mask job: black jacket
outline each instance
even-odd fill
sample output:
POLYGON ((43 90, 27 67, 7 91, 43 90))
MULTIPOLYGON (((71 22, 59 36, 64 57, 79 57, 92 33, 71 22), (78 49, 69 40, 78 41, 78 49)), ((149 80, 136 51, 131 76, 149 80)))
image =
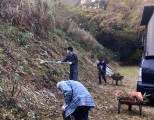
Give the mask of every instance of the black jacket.
POLYGON ((68 61, 73 63, 70 65, 70 71, 73 72, 77 72, 78 70, 78 59, 77 54, 73 52, 74 53, 71 53, 68 55, 66 57, 62 62, 67 62, 68 61))

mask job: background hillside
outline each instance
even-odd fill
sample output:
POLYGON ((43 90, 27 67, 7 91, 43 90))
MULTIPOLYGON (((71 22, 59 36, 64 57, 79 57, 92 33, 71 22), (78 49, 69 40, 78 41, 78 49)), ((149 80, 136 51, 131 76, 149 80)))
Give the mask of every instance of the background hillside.
POLYGON ((94 4, 89 4, 89 3, 84 6, 86 6, 83 10, 82 14, 79 14, 79 16, 78 23, 86 30, 90 31, 91 35, 92 33, 97 40, 97 41, 107 48, 110 49, 115 52, 115 56, 114 59, 122 62, 128 64, 138 64, 140 61, 141 56, 142 52, 142 48, 140 47, 140 43, 141 37, 144 31, 144 27, 140 27, 140 23, 144 6, 154 4, 154 1, 150 0, 121 0, 111 0, 105 1, 107 0, 101 0, 100 5, 96 5, 98 4, 97 0, 95 2, 91 2, 94 4), (104 5, 107 7, 100 7, 104 5))

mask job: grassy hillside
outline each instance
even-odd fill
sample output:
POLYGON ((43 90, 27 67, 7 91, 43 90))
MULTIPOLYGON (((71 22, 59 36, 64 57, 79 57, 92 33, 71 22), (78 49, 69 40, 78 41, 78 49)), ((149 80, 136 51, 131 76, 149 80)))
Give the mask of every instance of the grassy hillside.
MULTIPOLYGON (((139 28, 135 28, 137 17, 132 16, 135 23, 133 27, 129 26, 130 29, 126 29, 126 23, 130 23, 125 19, 123 22, 123 13, 117 13, 122 8, 113 10, 111 4, 110 9, 111 11, 88 9, 84 10, 84 14, 80 10, 80 8, 74 8, 68 4, 59 0, 0 0, 0 75, 0 120, 62 120, 61 111, 61 107, 63 104, 62 96, 56 87, 56 83, 61 80, 67 80, 69 73, 69 65, 51 64, 40 64, 39 59, 50 60, 54 61, 61 60, 66 56, 66 48, 71 45, 73 47, 79 58, 79 81, 83 83, 91 93, 93 95, 96 105, 95 109, 90 114, 90 119, 93 120, 110 120, 130 118, 130 114, 122 116, 117 115, 115 99, 115 95, 114 94, 116 89, 122 89, 126 87, 135 90, 138 68, 132 69, 135 74, 132 80, 131 74, 125 74, 133 68, 129 68, 125 71, 119 69, 119 71, 126 76, 124 80, 124 86, 120 86, 111 85, 110 79, 108 79, 108 86, 98 86, 97 70, 95 66, 95 61, 99 58, 105 58, 106 62, 111 62, 116 52, 117 56, 120 51, 113 49, 114 53, 109 49, 99 44, 93 36, 102 38, 106 40, 105 44, 109 43, 114 46, 118 47, 119 44, 115 44, 117 40, 119 40, 123 49, 125 45, 125 38, 129 37, 132 40, 131 43, 135 43, 139 28), (114 39, 107 39, 103 38, 105 34, 113 38, 118 38, 113 42, 108 41, 114 39), (131 82, 134 86, 129 87, 131 82)), ((146 115, 141 116, 146 120, 146 115)), ((140 51, 136 52, 140 55, 140 51)), ((131 55, 135 58, 137 56, 131 55)), ((122 48, 122 52, 125 52, 122 48)))
POLYGON ((71 17, 75 14, 71 7, 65 3, 59 1, 47 0, 1 0, 0 3, 1 7, 0 8, 1 11, 0 16, 0 64, 0 98, 1 96, 0 105, 0 119, 5 120, 20 120, 18 119, 27 120, 35 119, 40 120, 56 120, 61 119, 61 105, 63 104, 62 95, 58 91, 56 87, 56 83, 61 80, 65 80, 68 79, 69 69, 69 65, 40 64, 38 59, 50 60, 54 61, 61 60, 65 57, 66 53, 66 48, 70 45, 74 47, 75 52, 78 54, 79 60, 79 81, 80 81, 87 86, 94 83, 97 84, 97 72, 94 63, 98 58, 103 57, 108 61, 111 61, 112 54, 111 51, 105 48, 98 43, 92 35, 79 27, 78 26, 71 17))
MULTIPOLYGON (((80 47, 80 44, 76 42, 72 42, 72 44, 66 40, 68 38, 63 38, 54 33, 51 37, 54 37, 54 39, 49 39, 43 40, 43 39, 33 35, 31 32, 22 32, 17 28, 9 25, 4 22, 0 21, 0 28, 1 28, 0 32, 1 36, 0 49, 0 57, 1 55, 0 61, 1 65, 0 66, 1 76, 0 80, 1 98, 2 98, 0 102, 1 106, 1 118, 6 118, 6 116, 12 120, 14 118, 18 119, 21 118, 32 118, 27 114, 32 111, 36 112, 37 116, 44 116, 41 114, 48 114, 47 111, 49 110, 53 112, 48 113, 55 115, 55 108, 51 108, 56 104, 56 108, 62 102, 54 98, 51 94, 57 92, 55 86, 57 82, 64 79, 68 79, 69 69, 69 65, 62 65, 46 64, 40 65, 38 58, 39 59, 52 60, 54 61, 63 59, 66 54, 66 47, 69 45, 73 45, 77 46, 78 50, 76 48, 75 50, 78 54, 80 61, 79 60, 80 69, 80 73, 79 71, 80 76, 79 81, 83 81, 87 80, 89 75, 93 74, 94 67, 92 61, 88 58, 88 54, 85 50, 80 47)), ((56 96, 57 98, 57 93, 56 96)))

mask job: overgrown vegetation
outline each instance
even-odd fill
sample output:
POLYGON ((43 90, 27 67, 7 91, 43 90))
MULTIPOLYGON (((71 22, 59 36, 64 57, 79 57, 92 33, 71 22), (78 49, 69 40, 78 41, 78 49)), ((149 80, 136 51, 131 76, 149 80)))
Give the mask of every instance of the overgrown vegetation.
POLYGON ((59 116, 61 111, 57 108, 62 104, 61 97, 57 91, 55 84, 60 80, 64 79, 68 79, 69 70, 69 66, 65 65, 61 65, 47 64, 40 65, 38 59, 42 59, 55 61, 63 59, 66 54, 65 50, 69 45, 73 46, 79 57, 80 73, 80 77, 79 79, 83 81, 91 78, 91 76, 96 69, 94 68, 93 63, 99 57, 103 57, 110 62, 112 55, 111 51, 110 51, 99 44, 92 35, 79 27, 76 23, 73 23, 73 19, 71 20, 72 16, 74 16, 76 12, 66 3, 59 0, 0 0, 0 63, 0 76, 1 74, 0 83, 0 94, 1 98, 0 103, 0 119, 41 119, 50 118, 55 119, 59 116), (71 26, 75 24, 77 25, 74 28, 71 26))
MULTIPOLYGON (((36 119, 41 120, 49 119, 56 120, 61 120, 61 113, 62 97, 56 88, 56 83, 63 79, 68 79, 69 69, 69 65, 64 65, 46 64, 40 65, 38 59, 50 60, 54 61, 61 60, 66 54, 66 47, 72 45, 77 53, 79 58, 79 81, 88 86, 89 91, 94 94, 94 98, 98 98, 96 103, 101 105, 96 106, 96 110, 91 119, 96 120, 96 111, 101 109, 102 102, 106 104, 106 99, 103 99, 101 87, 96 89, 97 79, 97 70, 94 65, 94 61, 100 58, 104 57, 108 63, 115 54, 121 55, 119 50, 123 48, 123 46, 117 50, 113 49, 113 53, 109 48, 113 48, 106 45, 110 39, 107 39, 104 44, 107 48, 103 46, 99 44, 100 40, 103 38, 102 42, 106 40, 104 36, 100 37, 102 34, 106 36, 111 34, 113 31, 112 38, 123 38, 119 42, 124 41, 123 45, 126 45, 124 38, 134 39, 135 33, 129 29, 125 29, 125 23, 121 23, 122 19, 121 16, 113 12, 109 13, 101 9, 95 10, 90 9, 84 10, 84 14, 80 12, 81 8, 73 8, 68 4, 60 0, 0 0, 0 77, 0 119, 5 120, 11 120, 15 119, 26 120, 36 119), (106 19, 112 18, 110 19, 108 25, 106 19), (97 43, 95 37, 99 39, 97 43), (123 37, 123 32, 125 33, 123 37), (124 26, 124 28, 120 27, 124 26), (128 35, 132 34, 132 36, 128 35)), ((133 61, 137 59, 141 51, 134 48, 136 51, 132 56, 130 60, 133 61)), ((114 41, 111 45, 121 46, 114 41)), ((111 98, 106 94, 108 100, 111 98)), ((110 109, 114 107, 111 105, 110 109)))
POLYGON ((122 61, 123 63, 132 64, 138 64, 142 55, 140 51, 139 53, 134 56, 134 52, 138 51, 136 50, 142 51, 142 49, 139 45, 139 42, 141 38, 141 34, 142 34, 144 28, 140 26, 140 22, 144 6, 145 5, 152 4, 152 1, 136 0, 118 0, 120 1, 114 0, 109 0, 108 3, 107 9, 105 10, 98 8, 100 9, 95 9, 87 7, 88 8, 83 9, 83 12, 78 13, 78 18, 76 15, 76 22, 80 24, 80 26, 86 30, 90 31, 98 41, 100 43, 107 48, 112 50, 113 52, 114 50, 114 59, 117 61, 122 61), (131 60, 133 59, 134 61, 131 60))

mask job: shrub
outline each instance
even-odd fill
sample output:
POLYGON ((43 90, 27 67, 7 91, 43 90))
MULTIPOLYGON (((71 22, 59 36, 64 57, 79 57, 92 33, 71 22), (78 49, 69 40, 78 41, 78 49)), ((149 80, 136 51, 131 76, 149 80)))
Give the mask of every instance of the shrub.
POLYGON ((136 49, 136 50, 129 58, 127 62, 129 63, 127 64, 136 64, 140 63, 142 55, 142 50, 138 49, 136 49))
POLYGON ((68 32, 69 35, 73 36, 74 39, 78 42, 87 46, 88 46, 89 49, 95 48, 98 44, 98 43, 94 37, 88 32, 87 32, 83 29, 79 28, 77 24, 76 23, 72 21, 70 24, 70 25, 67 32, 68 32))
MULTIPOLYGON (((54 32, 56 32, 56 34, 61 36, 62 35, 60 30, 64 30, 65 32, 68 28, 69 24, 69 19, 75 14, 72 10, 72 6, 61 0, 0 0, 0 17, 3 21, 8 22, 15 26, 19 27, 22 32, 30 31, 35 34, 40 36, 43 37, 42 33, 43 34, 46 34, 54 32)), ((0 38, 5 39, 5 37, 1 36, 0 37, 0 38)), ((20 41, 24 42, 26 41, 22 40, 20 41)), ((1 29, 1 25, 0 27, 1 29)))
POLYGON ((84 50, 89 51, 91 51, 91 58, 95 59, 96 58, 98 59, 103 58, 107 61, 109 62, 112 58, 113 55, 111 51, 105 48, 97 42, 97 40, 88 32, 83 29, 79 28, 77 24, 76 23, 72 21, 70 24, 70 25, 67 32, 74 40, 80 43, 80 48, 81 46, 84 50))
POLYGON ((18 43, 19 41, 20 45, 25 46, 26 45, 26 41, 29 39, 32 39, 33 37, 33 33, 29 32, 25 32, 27 33, 20 33, 19 36, 18 43))
POLYGON ((58 36, 62 36, 63 35, 63 31, 58 29, 54 29, 54 33, 58 35, 58 36))
POLYGON ((70 14, 69 13, 65 7, 64 9, 64 4, 61 0, 1 0, 0 3, 0 18, 12 24, 13 25, 18 26, 23 30, 25 31, 25 29, 32 30, 37 33, 41 31, 41 32, 45 31, 54 30, 55 26, 56 26, 56 22, 58 23, 57 25, 60 25, 60 23, 64 23, 63 15, 66 17, 70 14), (62 10, 59 8, 62 8, 63 7, 63 13, 62 15, 62 10), (66 9, 66 11, 64 10, 66 9))

